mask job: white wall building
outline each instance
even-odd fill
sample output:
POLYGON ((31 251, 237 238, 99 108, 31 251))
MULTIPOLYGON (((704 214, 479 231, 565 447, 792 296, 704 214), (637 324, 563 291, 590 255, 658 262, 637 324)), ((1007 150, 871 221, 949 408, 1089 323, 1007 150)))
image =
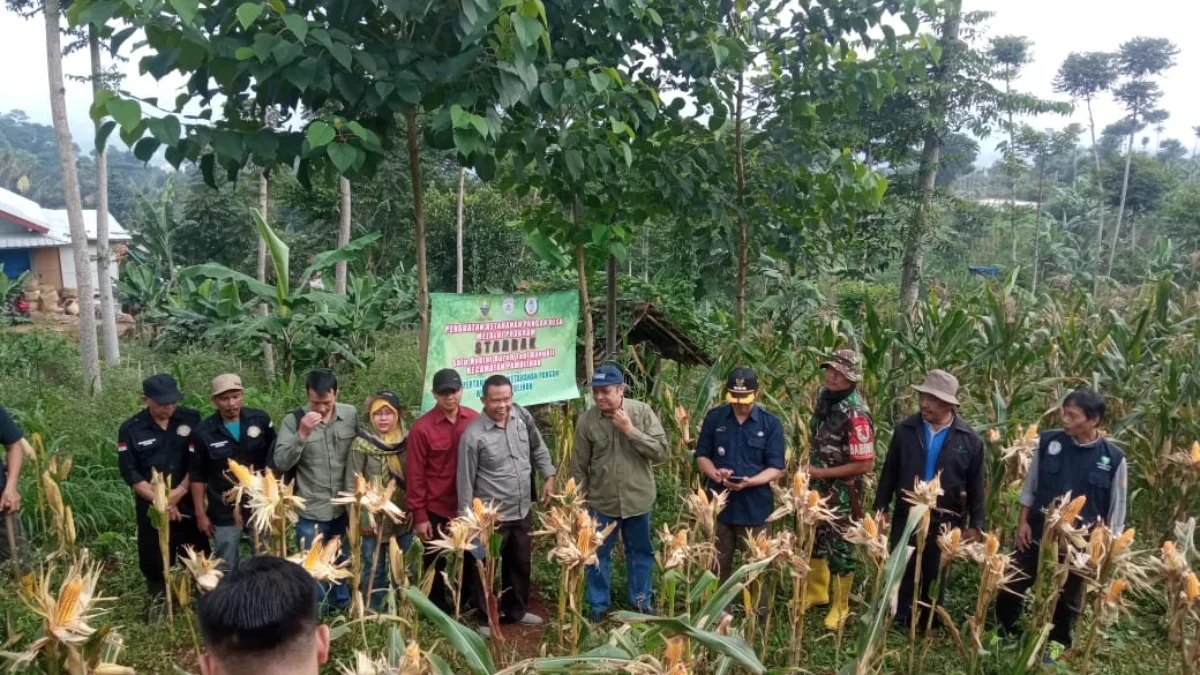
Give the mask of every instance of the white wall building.
MULTIPOLYGON (((53 287, 57 289, 77 289, 77 276, 66 211, 44 209, 34 202, 8 190, 0 189, 0 261, 3 265, 5 275, 14 279, 25 270, 31 271, 31 285, 53 287)), ((96 210, 84 210, 83 215, 89 242, 92 289, 98 293, 98 281, 96 257, 96 210)), ((110 247, 127 244, 132 238, 110 214, 108 219, 110 247)), ((118 266, 115 260, 111 263, 110 274, 115 284, 118 274, 118 266)))

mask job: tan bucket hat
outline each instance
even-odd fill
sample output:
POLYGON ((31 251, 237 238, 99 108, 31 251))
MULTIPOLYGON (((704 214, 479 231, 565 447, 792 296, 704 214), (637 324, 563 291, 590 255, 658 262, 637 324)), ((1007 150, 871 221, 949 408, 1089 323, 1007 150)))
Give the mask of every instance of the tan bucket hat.
POLYGON ((913 387, 916 391, 928 394, 951 405, 958 406, 959 402, 956 396, 959 385, 957 378, 947 371, 936 369, 928 372, 924 382, 913 387))

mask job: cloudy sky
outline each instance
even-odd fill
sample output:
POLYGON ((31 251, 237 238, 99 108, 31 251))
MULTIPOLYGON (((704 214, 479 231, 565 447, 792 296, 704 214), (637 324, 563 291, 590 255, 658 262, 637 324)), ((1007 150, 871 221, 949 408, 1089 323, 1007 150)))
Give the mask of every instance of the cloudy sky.
MULTIPOLYGON (((1022 34, 1033 41, 1034 62, 1025 69, 1016 86, 1048 98, 1056 97, 1050 84, 1059 65, 1071 51, 1115 50, 1122 41, 1135 36, 1166 37, 1182 48, 1177 66, 1160 79, 1165 94, 1161 105, 1173 114, 1163 138, 1177 138, 1190 148, 1194 139, 1192 128, 1200 123, 1200 47, 1194 46, 1194 32, 1200 24, 1200 2, 1191 0, 1076 0, 965 0, 965 9, 994 12, 988 26, 988 35, 1022 34)), ((0 62, 3 73, 0 86, 0 112, 20 108, 36 121, 50 123, 46 67, 44 25, 40 19, 27 20, 0 8, 0 62)), ((71 128, 81 147, 91 147, 92 129, 87 113, 91 94, 86 83, 68 82, 67 91, 71 128)), ((157 83, 150 77, 137 76, 136 63, 126 63, 126 87, 141 97, 157 94, 164 100, 172 100, 179 80, 157 83)), ((1099 128, 1121 117, 1121 109, 1106 96, 1095 108, 1099 128)), ((64 69, 67 74, 84 75, 88 68, 86 51, 66 58, 64 69)), ((1087 124, 1082 108, 1070 119, 1049 116, 1032 122, 1040 126, 1061 126, 1072 120, 1087 124)), ((992 158, 996 137, 983 141, 984 158, 992 158)))

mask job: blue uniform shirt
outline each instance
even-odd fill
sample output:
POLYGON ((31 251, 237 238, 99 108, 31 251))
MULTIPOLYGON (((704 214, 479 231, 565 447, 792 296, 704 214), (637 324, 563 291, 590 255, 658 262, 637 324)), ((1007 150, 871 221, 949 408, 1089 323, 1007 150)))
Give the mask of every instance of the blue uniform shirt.
MULTIPOLYGON (((755 404, 744 424, 739 424, 731 404, 725 404, 710 411, 703 420, 695 456, 708 458, 719 469, 730 469, 734 476, 750 478, 769 468, 784 470, 784 444, 782 424, 776 416, 755 404)), ((719 521, 728 525, 755 526, 765 523, 773 508, 773 497, 769 484, 730 492, 727 504, 719 516, 719 521)), ((709 490, 714 491, 724 490, 723 486, 709 481, 709 490)))

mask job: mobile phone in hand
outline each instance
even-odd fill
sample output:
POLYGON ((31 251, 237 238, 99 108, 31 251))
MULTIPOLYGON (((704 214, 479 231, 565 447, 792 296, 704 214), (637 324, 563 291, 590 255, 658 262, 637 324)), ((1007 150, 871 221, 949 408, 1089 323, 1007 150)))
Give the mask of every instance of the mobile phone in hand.
POLYGON ((725 479, 732 483, 740 483, 748 479, 744 476, 731 476, 725 479))

